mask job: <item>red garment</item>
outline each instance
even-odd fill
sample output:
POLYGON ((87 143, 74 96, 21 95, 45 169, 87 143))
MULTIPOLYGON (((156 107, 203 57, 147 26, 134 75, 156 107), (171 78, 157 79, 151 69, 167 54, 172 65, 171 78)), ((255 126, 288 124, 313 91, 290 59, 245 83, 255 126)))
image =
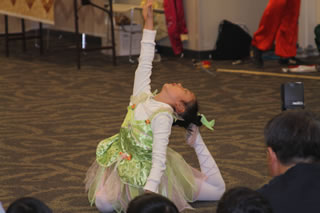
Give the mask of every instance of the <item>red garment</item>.
POLYGON ((263 51, 271 49, 275 40, 275 54, 282 57, 292 57, 296 56, 296 47, 298 35, 298 21, 300 10, 300 4, 301 0, 270 0, 264 12, 259 25, 259 28, 254 34, 252 42, 252 45, 263 51))
POLYGON ((182 0, 164 0, 163 4, 164 8, 164 11, 166 19, 168 33, 174 54, 178 55, 182 52, 183 48, 182 42, 180 36, 182 34, 187 34, 188 32, 185 21, 184 13, 183 2, 182 0))

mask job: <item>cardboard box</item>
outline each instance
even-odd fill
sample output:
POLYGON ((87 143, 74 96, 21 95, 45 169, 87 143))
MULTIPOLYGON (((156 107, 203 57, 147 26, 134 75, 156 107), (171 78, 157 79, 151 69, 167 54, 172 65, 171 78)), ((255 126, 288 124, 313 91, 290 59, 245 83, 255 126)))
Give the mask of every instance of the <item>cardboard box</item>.
MULTIPOLYGON (((142 37, 142 29, 141 25, 137 24, 133 24, 131 25, 124 25, 120 26, 116 25, 114 34, 115 34, 116 51, 116 55, 119 56, 129 56, 130 54, 130 35, 131 37, 131 55, 139 55, 140 53, 140 44, 142 37)), ((107 46, 111 44, 111 33, 109 33, 108 37, 102 37, 102 46, 107 46)), ((111 49, 106 49, 108 50, 102 50, 102 54, 103 53, 107 55, 111 55, 112 53, 111 49)))

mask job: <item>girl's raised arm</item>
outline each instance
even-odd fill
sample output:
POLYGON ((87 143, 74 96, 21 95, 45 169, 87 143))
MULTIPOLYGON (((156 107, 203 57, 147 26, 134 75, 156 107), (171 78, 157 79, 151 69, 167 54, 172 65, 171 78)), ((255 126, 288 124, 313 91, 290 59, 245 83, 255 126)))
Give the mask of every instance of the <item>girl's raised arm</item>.
POLYGON ((133 96, 136 96, 143 92, 147 93, 151 93, 151 89, 150 85, 151 81, 150 77, 152 73, 152 62, 154 57, 155 49, 155 41, 156 31, 153 30, 153 19, 152 0, 148 0, 146 4, 143 9, 143 14, 145 25, 144 23, 144 28, 141 43, 141 48, 139 60, 139 64, 135 73, 135 77, 133 91, 133 96))

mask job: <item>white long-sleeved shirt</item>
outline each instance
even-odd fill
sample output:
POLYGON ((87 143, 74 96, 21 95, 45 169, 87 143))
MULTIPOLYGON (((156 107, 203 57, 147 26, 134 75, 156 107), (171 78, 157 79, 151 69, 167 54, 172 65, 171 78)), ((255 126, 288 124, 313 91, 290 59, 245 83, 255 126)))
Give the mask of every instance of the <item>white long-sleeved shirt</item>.
MULTIPOLYGON (((146 183, 143 189, 158 193, 158 187, 161 178, 166 168, 166 153, 173 120, 172 115, 168 112, 160 112, 151 121, 151 126, 153 133, 152 162, 152 167, 146 183)), ((144 29, 141 44, 141 49, 138 68, 135 73, 133 92, 133 97, 138 96, 143 93, 151 94, 151 86, 150 88, 152 69, 152 62, 154 57, 155 47, 155 42, 156 31, 148 30, 144 29)), ((172 107, 165 103, 157 101, 151 98, 140 104, 138 104, 135 110, 135 120, 145 120, 150 118, 154 113, 160 109, 168 109, 168 111, 173 111, 172 107)))
MULTIPOLYGON (((152 167, 146 183, 143 189, 158 193, 158 187, 162 176, 166 168, 166 154, 172 127, 173 117, 170 111, 174 112, 171 106, 165 103, 157 101, 150 97, 147 101, 137 105, 135 109, 135 120, 144 120, 149 119, 152 114, 160 109, 168 109, 167 112, 159 112, 151 121, 151 126, 153 133, 152 162, 152 167)), ((143 93, 151 94, 151 86, 150 88, 152 69, 152 62, 154 57, 155 47, 155 41, 156 31, 153 31, 144 29, 141 44, 141 49, 138 67, 135 74, 133 93, 133 97, 137 97, 143 93)), ((207 166, 211 168, 207 175, 210 175, 209 179, 210 185, 214 186, 209 194, 211 194, 211 198, 216 195, 219 200, 225 189, 225 184, 218 167, 212 157, 212 161, 206 159, 207 166)), ((195 142, 197 144, 203 144, 202 138, 199 133, 195 142)), ((204 154, 203 158, 208 159, 208 155, 204 154)))

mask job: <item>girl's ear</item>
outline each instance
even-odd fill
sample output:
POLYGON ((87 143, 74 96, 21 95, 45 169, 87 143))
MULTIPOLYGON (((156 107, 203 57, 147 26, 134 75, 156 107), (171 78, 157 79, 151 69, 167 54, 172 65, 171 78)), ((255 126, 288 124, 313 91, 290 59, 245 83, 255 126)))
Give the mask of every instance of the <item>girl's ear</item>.
POLYGON ((174 106, 177 113, 180 114, 184 113, 185 109, 185 104, 182 102, 181 101, 177 101, 175 104, 175 106, 174 106))

